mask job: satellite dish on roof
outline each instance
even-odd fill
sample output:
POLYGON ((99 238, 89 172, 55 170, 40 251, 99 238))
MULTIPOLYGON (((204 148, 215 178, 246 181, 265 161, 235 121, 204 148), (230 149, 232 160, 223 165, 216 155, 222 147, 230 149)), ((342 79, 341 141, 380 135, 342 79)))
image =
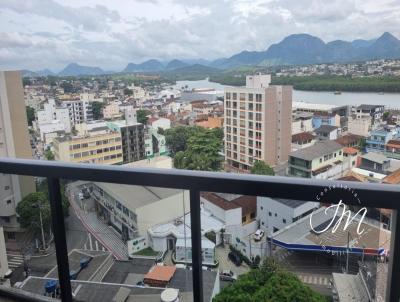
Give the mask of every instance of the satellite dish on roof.
POLYGON ((161 301, 164 302, 179 302, 179 291, 178 289, 170 288, 166 288, 161 294, 161 301))

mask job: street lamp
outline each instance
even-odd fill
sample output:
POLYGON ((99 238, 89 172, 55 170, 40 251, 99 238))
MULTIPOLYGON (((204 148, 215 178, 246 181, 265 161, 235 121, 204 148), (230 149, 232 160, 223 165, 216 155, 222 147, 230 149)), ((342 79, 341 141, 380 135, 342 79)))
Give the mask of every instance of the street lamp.
POLYGON ((42 240, 43 250, 47 249, 46 248, 44 232, 43 223, 42 214, 42 210, 41 212, 42 208, 41 205, 38 203, 32 206, 35 208, 38 208, 39 210, 39 214, 41 229, 42 240))

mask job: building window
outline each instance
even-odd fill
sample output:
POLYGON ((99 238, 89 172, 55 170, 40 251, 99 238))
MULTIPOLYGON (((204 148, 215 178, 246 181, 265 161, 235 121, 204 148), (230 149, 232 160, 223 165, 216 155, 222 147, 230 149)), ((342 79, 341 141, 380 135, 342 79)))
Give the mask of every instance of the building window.
POLYGON ((254 213, 253 211, 250 215, 250 218, 253 219, 256 217, 255 211, 254 213))
POLYGON ((237 93, 233 93, 232 95, 232 99, 235 100, 237 100, 237 93))
POLYGON ((275 213, 275 217, 277 217, 277 213, 275 213))
POLYGON ((253 94, 248 94, 248 101, 253 101, 253 94))
POLYGON ((245 223, 246 221, 246 216, 242 216, 242 223, 245 223))
POLYGON ((230 93, 226 93, 226 99, 230 99, 231 98, 231 94, 230 93))
POLYGON ((5 185, 4 190, 9 190, 10 188, 10 186, 6 186, 5 185))
POLYGON ((269 216, 272 216, 272 214, 273 213, 269 212, 269 216))
POLYGON ((263 206, 261 206, 260 209, 263 210, 263 206))
POLYGON ((15 232, 7 232, 7 239, 11 240, 15 240, 16 239, 16 235, 15 232))
POLYGON ((286 219, 282 219, 283 223, 286 224, 286 219))
POLYGON ((10 199, 6 201, 7 205, 11 204, 12 203, 12 199, 11 201, 10 199))

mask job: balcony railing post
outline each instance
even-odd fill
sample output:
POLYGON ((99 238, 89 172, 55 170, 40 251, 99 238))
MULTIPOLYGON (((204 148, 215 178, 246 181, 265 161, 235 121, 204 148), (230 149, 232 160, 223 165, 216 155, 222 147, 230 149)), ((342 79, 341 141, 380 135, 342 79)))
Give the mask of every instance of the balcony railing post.
POLYGON ((70 274, 65 229, 62 201, 60 189, 60 183, 59 179, 50 177, 47 178, 48 184, 49 197, 50 201, 52 224, 53 229, 56 252, 57 264, 58 272, 58 276, 61 292, 61 298, 63 302, 72 302, 72 298, 70 278, 70 274))
POLYGON ((393 302, 400 302, 400 282, 399 284, 400 276, 400 210, 392 210, 391 229, 391 239, 389 259, 388 275, 387 280, 386 301, 393 302))
POLYGON ((203 302, 203 288, 202 269, 202 265, 201 228, 201 220, 200 197, 200 192, 196 190, 190 190, 190 206, 191 228, 192 257, 193 291, 193 302, 203 302))

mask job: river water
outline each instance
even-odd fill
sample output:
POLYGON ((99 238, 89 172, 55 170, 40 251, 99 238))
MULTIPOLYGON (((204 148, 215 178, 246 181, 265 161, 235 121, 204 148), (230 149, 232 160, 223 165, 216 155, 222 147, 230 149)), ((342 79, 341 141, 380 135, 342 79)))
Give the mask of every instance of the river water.
MULTIPOLYGON (((382 94, 365 92, 343 92, 339 95, 336 95, 332 92, 325 92, 305 91, 293 90, 293 101, 300 101, 312 103, 339 105, 350 105, 369 104, 384 105, 393 108, 400 108, 400 93, 386 93, 382 94)), ((179 89, 187 85, 189 89, 196 88, 212 88, 222 92, 225 86, 218 83, 209 82, 207 78, 206 80, 192 81, 178 81, 174 87, 175 88, 179 89)))

